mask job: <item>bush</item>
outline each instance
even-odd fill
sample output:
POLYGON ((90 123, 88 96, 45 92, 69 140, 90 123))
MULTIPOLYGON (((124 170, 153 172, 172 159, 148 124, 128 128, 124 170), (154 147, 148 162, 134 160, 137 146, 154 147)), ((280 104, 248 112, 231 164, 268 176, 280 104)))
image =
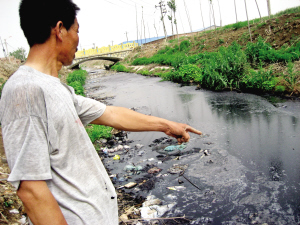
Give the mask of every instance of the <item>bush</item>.
POLYGON ((87 74, 87 71, 80 69, 78 70, 76 70, 69 74, 66 80, 68 85, 72 83, 73 82, 78 81, 82 86, 86 83, 85 82, 87 74))
POLYGON ((76 70, 69 74, 66 80, 68 85, 74 88, 75 93, 78 95, 86 96, 84 94, 84 90, 83 86, 85 83, 87 72, 87 71, 80 69, 78 70, 76 70))
POLYGON ((250 70, 250 73, 245 76, 242 81, 242 84, 243 88, 248 89, 257 90, 270 91, 274 90, 275 87, 278 82, 278 80, 275 76, 271 68, 268 70, 266 70, 261 67, 258 71, 252 70, 250 70))
POLYGON ((84 88, 83 87, 79 81, 75 81, 69 84, 68 85, 74 88, 75 94, 85 96, 84 92, 84 88))
POLYGON ((220 47, 218 52, 203 53, 198 55, 200 59, 199 62, 201 63, 203 70, 203 74, 201 82, 204 87, 215 90, 219 90, 225 88, 235 86, 233 87, 239 88, 239 83, 242 78, 247 70, 247 61, 246 56, 240 45, 233 41, 232 45, 226 48, 224 47, 220 47))
POLYGON ((273 49, 269 43, 265 43, 265 40, 261 37, 259 37, 257 42, 255 43, 250 43, 250 42, 247 44, 245 52, 247 56, 247 58, 252 64, 256 64, 262 61, 262 62, 273 63, 280 62, 284 62, 286 63, 292 61, 298 60, 300 57, 300 42, 298 42, 295 46, 288 48, 284 46, 281 49, 277 50, 273 49))
POLYGON ((118 62, 119 63, 117 63, 110 68, 113 70, 119 72, 129 72, 129 69, 128 69, 123 65, 118 62))
POLYGON ((112 128, 110 127, 105 126, 101 125, 97 125, 91 124, 86 127, 86 132, 87 130, 88 135, 93 143, 97 140, 101 139, 102 138, 109 138, 112 136, 111 132, 112 128))
POLYGON ((298 71, 294 71, 294 64, 290 62, 289 61, 287 68, 287 72, 289 72, 285 75, 283 75, 285 81, 286 81, 288 89, 292 92, 292 94, 296 91, 296 87, 300 81, 300 72, 298 71))
POLYGON ((191 81, 200 82, 202 73, 201 69, 195 65, 191 64, 187 64, 180 67, 177 71, 175 70, 170 73, 168 73, 162 77, 166 80, 170 80, 181 83, 187 83, 191 81))
POLYGON ((190 45, 191 45, 189 40, 185 40, 181 42, 180 45, 180 51, 188 52, 190 49, 190 45))

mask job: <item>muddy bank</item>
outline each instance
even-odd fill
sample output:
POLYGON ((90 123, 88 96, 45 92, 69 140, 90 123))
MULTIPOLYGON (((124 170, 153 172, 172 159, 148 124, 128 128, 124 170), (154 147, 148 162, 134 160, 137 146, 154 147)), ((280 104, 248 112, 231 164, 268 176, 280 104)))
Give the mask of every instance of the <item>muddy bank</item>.
MULTIPOLYGON (((203 136, 192 135, 190 143, 178 155, 172 155, 165 161, 155 146, 159 144, 156 140, 166 136, 157 132, 134 133, 128 133, 128 139, 133 143, 125 143, 131 148, 127 151, 110 152, 111 155, 104 156, 103 162, 115 178, 116 189, 145 198, 150 196, 161 201, 161 206, 170 206, 160 217, 183 217, 187 218, 186 224, 237 224, 241 223, 246 224, 297 224, 299 220, 299 187, 298 164, 300 157, 299 140, 299 102, 288 101, 272 103, 261 97, 248 94, 230 92, 216 93, 202 90, 198 91, 193 87, 181 87, 177 84, 166 82, 159 82, 160 78, 147 78, 139 75, 119 73, 114 75, 102 77, 97 75, 87 81, 86 88, 89 95, 95 98, 102 98, 109 97, 107 103, 134 109, 145 114, 149 114, 189 124, 204 132, 203 136), (130 165, 135 167, 140 166, 145 169, 137 173, 124 169, 130 165), (170 173, 170 170, 179 166, 187 166, 183 173, 170 173), (138 184, 130 189, 122 187, 131 182, 138 184), (148 173, 152 167, 158 168, 158 172, 148 173), (112 159, 116 154, 120 155, 120 160, 112 159), (143 187, 143 183, 148 183, 147 188, 143 187), (137 149, 136 144, 144 146, 137 149), (208 154, 203 153, 206 149, 208 154)), ((150 205, 150 209, 163 210, 150 205)), ((112 149, 116 147, 111 146, 107 149, 112 149)))

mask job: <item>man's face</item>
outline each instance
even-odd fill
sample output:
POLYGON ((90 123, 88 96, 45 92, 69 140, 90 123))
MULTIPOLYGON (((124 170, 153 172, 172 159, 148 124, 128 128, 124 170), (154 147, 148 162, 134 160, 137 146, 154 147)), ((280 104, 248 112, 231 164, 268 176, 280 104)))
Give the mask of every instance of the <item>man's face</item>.
POLYGON ((62 57, 61 60, 64 66, 71 65, 74 58, 75 58, 75 54, 77 50, 77 48, 79 41, 79 34, 78 36, 79 30, 79 25, 76 17, 75 20, 73 24, 68 31, 66 31, 64 36, 63 39, 63 46, 61 54, 62 57))

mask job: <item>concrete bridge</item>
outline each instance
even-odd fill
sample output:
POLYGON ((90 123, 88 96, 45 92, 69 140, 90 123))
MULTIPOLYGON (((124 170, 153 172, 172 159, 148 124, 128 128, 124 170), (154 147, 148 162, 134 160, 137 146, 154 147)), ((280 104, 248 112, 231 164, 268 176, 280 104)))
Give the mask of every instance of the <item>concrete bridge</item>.
POLYGON ((86 61, 93 60, 108 60, 114 62, 114 64, 123 59, 136 47, 138 46, 138 44, 134 42, 130 43, 105 47, 98 49, 98 47, 94 48, 95 49, 90 49, 76 52, 72 65, 71 65, 66 68, 73 69, 79 69, 79 65, 82 63, 86 61))

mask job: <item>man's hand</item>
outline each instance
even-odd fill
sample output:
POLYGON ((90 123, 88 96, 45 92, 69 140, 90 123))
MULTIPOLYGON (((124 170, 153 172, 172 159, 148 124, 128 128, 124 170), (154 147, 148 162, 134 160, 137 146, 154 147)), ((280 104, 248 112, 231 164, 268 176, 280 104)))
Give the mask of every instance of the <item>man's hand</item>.
POLYGON ((152 116, 145 115, 126 108, 110 106, 107 106, 106 110, 102 116, 92 122, 94 124, 110 126, 115 128, 119 130, 130 131, 159 131, 163 132, 168 135, 177 139, 179 143, 188 142, 190 138, 188 132, 190 132, 201 135, 201 132, 185 124, 173 122, 168 120, 152 116))
POLYGON ((194 128, 188 125, 174 122, 170 121, 168 121, 169 127, 166 131, 164 131, 166 135, 176 138, 179 144, 181 144, 184 142, 188 142, 190 138, 190 136, 188 132, 191 132, 200 135, 202 135, 202 132, 197 130, 194 128))
POLYGON ((68 225, 65 219, 57 202, 50 191, 45 181, 21 181, 17 194, 22 201, 25 207, 27 213, 32 223, 36 225, 68 225))

